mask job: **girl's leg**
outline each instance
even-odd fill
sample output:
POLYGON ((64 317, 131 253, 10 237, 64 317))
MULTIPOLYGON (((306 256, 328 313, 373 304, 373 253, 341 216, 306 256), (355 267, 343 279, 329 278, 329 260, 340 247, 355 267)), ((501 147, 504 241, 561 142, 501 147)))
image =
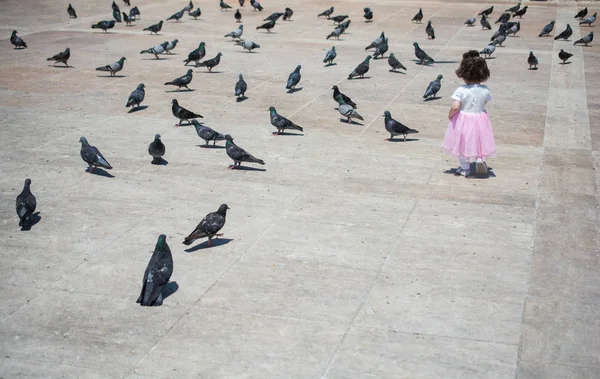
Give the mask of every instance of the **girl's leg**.
POLYGON ((469 171, 470 169, 470 165, 469 161, 462 159, 464 158, 459 158, 460 166, 463 171, 469 171))

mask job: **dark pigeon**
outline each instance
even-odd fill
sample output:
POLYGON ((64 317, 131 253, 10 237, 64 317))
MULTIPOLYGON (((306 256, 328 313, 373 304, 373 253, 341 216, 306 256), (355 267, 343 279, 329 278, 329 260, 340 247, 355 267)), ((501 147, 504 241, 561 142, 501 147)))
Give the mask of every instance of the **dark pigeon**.
POLYGON ((566 52, 565 52, 562 48, 558 54, 558 55, 561 60, 563 64, 566 64, 566 62, 569 58, 573 56, 573 54, 566 52))
POLYGON ((141 103, 144 100, 145 96, 145 85, 142 83, 137 86, 137 88, 133 91, 132 91, 129 97, 127 102, 126 107, 139 107, 141 103))
POLYGON ((586 6, 584 9, 579 11, 575 16, 574 18, 580 19, 580 20, 584 18, 588 13, 588 9, 586 6))
POLYGON ((331 20, 333 20, 335 24, 336 23, 338 24, 342 22, 347 18, 348 18, 348 15, 336 15, 338 16, 330 17, 331 20))
POLYGON ((430 19, 428 22, 425 30, 428 37, 428 39, 435 39, 435 32, 430 19))
POLYGON ((523 8, 516 12, 515 12, 513 17, 517 17, 517 16, 522 19, 523 15, 527 12, 528 6, 524 6, 523 8))
POLYGON ((233 165, 229 166, 230 169, 236 169, 241 167, 241 162, 258 163, 264 166, 265 162, 264 161, 253 156, 237 145, 233 142, 233 138, 229 135, 225 135, 226 142, 226 152, 229 157, 234 161, 233 165))
POLYGON ((105 21, 101 21, 95 24, 91 25, 91 28, 94 29, 101 29, 106 33, 108 29, 110 29, 114 28, 115 24, 115 20, 106 21, 105 19, 105 21))
POLYGON ((570 37, 572 35, 573 31, 569 24, 567 24, 566 29, 554 38, 555 40, 562 39, 565 41, 567 41, 570 37))
POLYGON ((288 80, 286 85, 286 89, 293 91, 298 83, 300 82, 301 78, 300 70, 302 65, 298 65, 293 72, 289 75, 288 80))
POLYGON ((205 47, 205 43, 201 42, 198 47, 198 48, 194 50, 188 54, 188 58, 184 60, 186 67, 188 63, 193 62, 197 65, 200 60, 204 58, 206 54, 205 47))
POLYGON ((521 3, 519 2, 518 4, 512 7, 505 10, 505 12, 514 13, 518 11, 520 9, 521 3))
POLYGON ((530 51, 527 61, 527 62, 529 65, 529 69, 537 69, 538 61, 537 56, 536 58, 532 51, 530 51))
POLYGON ((392 71, 396 71, 398 69, 408 70, 402 64, 394 55, 395 54, 391 53, 388 59, 388 63, 392 68, 391 72, 392 71))
POLYGON ((351 98, 344 94, 340 92, 338 87, 339 86, 335 85, 332 87, 333 93, 333 98, 339 105, 339 99, 337 98, 341 97, 343 99, 346 104, 350 105, 353 109, 357 109, 357 103, 353 102, 351 98))
POLYGON ((259 2, 255 0, 250 0, 251 6, 255 9, 253 9, 254 11, 258 10, 259 11, 263 11, 263 8, 259 2))
POLYGON ((114 0, 112 3, 112 7, 113 11, 119 11, 120 13, 120 10, 118 6, 114 0))
POLYGON ((150 31, 150 33, 158 34, 158 33, 162 28, 163 22, 162 20, 158 22, 160 23, 155 24, 143 29, 143 31, 150 31))
POLYGON ((123 0, 123 2, 124 2, 126 6, 130 6, 130 0, 123 0))
POLYGON ((201 16, 201 9, 198 7, 196 10, 189 12, 189 16, 194 17, 192 18, 196 19, 201 16))
POLYGON ((303 128, 299 126, 283 116, 279 115, 276 110, 273 106, 269 107, 271 125, 277 129, 277 132, 272 134, 278 135, 285 132, 286 129, 293 130, 303 131, 303 128))
POLYGON ((492 6, 489 8, 484 10, 477 15, 486 16, 486 17, 488 16, 493 12, 494 6, 492 6))
POLYGON ((491 24, 490 26, 488 19, 487 21, 487 17, 483 16, 482 17, 480 21, 482 28, 482 30, 491 30, 491 24))
POLYGON ((67 10, 68 14, 70 18, 77 18, 77 15, 75 10, 69 2, 69 4, 67 10))
POLYGON ((331 14, 333 14, 335 8, 334 7, 330 7, 330 8, 319 14, 318 13, 318 17, 324 16, 328 19, 330 18, 331 14))
POLYGON ((207 126, 202 125, 196 120, 191 120, 191 124, 194 126, 199 137, 205 141, 205 146, 208 147, 210 141, 213 141, 213 146, 215 146, 217 141, 225 140, 225 136, 218 132, 207 126))
POLYGON ((139 10, 137 6, 136 6, 132 8, 131 7, 129 14, 130 18, 133 19, 141 19, 141 15, 139 10))
POLYGON ((168 284, 173 272, 173 260, 171 252, 166 240, 166 236, 162 233, 158 238, 155 249, 144 273, 142 289, 139 297, 136 302, 143 306, 161 306, 163 302, 163 292, 168 284))
POLYGON ((408 127, 399 122, 392 118, 390 111, 385 111, 383 117, 385 117, 384 122, 385 128, 390 134, 390 138, 384 140, 390 141, 397 135, 403 135, 405 142, 408 134, 420 133, 416 130, 408 127))
POLYGON ((292 9, 288 7, 286 7, 284 11, 283 20, 288 21, 290 21, 293 14, 294 13, 292 9))
POLYGON ((240 9, 237 9, 234 15, 235 20, 239 23, 242 19, 242 15, 240 11, 238 10, 240 9))
POLYGON ((362 79, 369 70, 369 64, 371 57, 372 59, 371 55, 370 55, 366 57, 364 61, 357 66, 354 70, 354 71, 349 74, 348 79, 352 79, 357 76, 360 76, 362 79))
POLYGON ((243 98, 245 97, 245 93, 247 89, 247 83, 243 80, 243 76, 240 72, 238 81, 235 86, 235 96, 243 98))
POLYGON ((323 63, 327 63, 327 65, 331 65, 333 64, 333 60, 337 57, 337 52, 336 54, 335 46, 332 46, 331 50, 328 51, 323 62, 323 63))
POLYGON ((413 45, 415 49, 415 55, 420 61, 420 63, 422 66, 425 62, 430 63, 435 63, 434 59, 430 57, 427 53, 420 48, 417 42, 414 42, 413 45))
POLYGON ((117 10, 113 10, 113 18, 114 18, 116 22, 122 22, 122 19, 120 10, 116 9, 117 10))
POLYGON ((70 67, 69 66, 67 62, 70 57, 70 48, 67 47, 64 51, 57 54, 49 58, 47 58, 47 61, 55 61, 54 66, 58 63, 64 63, 66 67, 70 67))
POLYGON ((263 20, 264 21, 276 21, 285 14, 282 12, 275 12, 263 20))
POLYGON ((94 146, 90 145, 85 137, 80 137, 81 147, 80 154, 82 158, 89 166, 89 172, 92 174, 95 168, 100 167, 107 169, 112 169, 112 167, 103 156, 98 149, 94 146))
POLYGON ((131 26, 133 21, 124 11, 122 14, 123 20, 126 24, 127 26, 131 26))
POLYGON ((241 5, 243 7, 245 3, 245 0, 239 0, 240 7, 241 5))
POLYGON ((495 24, 500 23, 504 23, 509 21, 511 16, 510 13, 503 13, 495 22, 495 24))
POLYGON ((193 70, 189 68, 186 74, 175 79, 171 81, 164 83, 164 85, 169 85, 178 86, 177 91, 178 91, 183 87, 184 87, 189 90, 188 84, 190 84, 192 80, 193 76, 193 70))
POLYGON ((232 7, 228 4, 226 3, 222 0, 220 0, 220 7, 221 11, 231 9, 232 7))
POLYGON ((373 12, 370 8, 366 7, 365 7, 363 11, 364 11, 364 15, 362 16, 367 20, 364 22, 372 22, 373 16, 373 12))
POLYGON ((417 14, 413 17, 411 21, 416 21, 414 22, 420 23, 422 22, 423 16, 422 8, 420 8, 417 14))
POLYGON ((31 192, 30 187, 31 183, 31 179, 27 178, 24 183, 23 191, 17 196, 16 201, 16 212, 19 218, 19 226, 26 228, 31 227, 32 222, 31 218, 35 211, 37 202, 35 196, 31 192))
POLYGON ((203 61, 196 64, 196 67, 207 67, 209 72, 216 66, 220 63, 220 59, 223 53, 219 52, 214 58, 203 61))
POLYGON ((173 98, 172 103, 172 112, 174 116, 178 119, 179 119, 179 123, 174 126, 180 126, 183 120, 185 120, 189 122, 190 119, 199 118, 203 118, 203 116, 190 111, 184 108, 179 105, 177 100, 173 98))
POLYGON ((386 38, 383 43, 380 44, 377 48, 374 54, 373 53, 373 58, 376 59, 384 58, 385 53, 388 51, 389 47, 388 43, 388 39, 386 38))
POLYGON ((274 28, 274 27, 276 23, 275 21, 270 21, 262 25, 256 27, 257 31, 259 29, 264 29, 271 33, 271 29, 274 28))
POLYGON ((435 97, 441 88, 441 80, 443 77, 442 75, 438 75, 436 79, 429 84, 424 95, 423 94, 423 98, 427 99, 430 98, 435 97))
POLYGON ((192 244, 196 240, 202 238, 208 238, 208 242, 207 244, 210 248, 212 238, 224 235, 217 233, 224 227, 226 220, 226 214, 228 209, 230 209, 226 204, 222 204, 216 212, 212 212, 205 216, 190 235, 184 239, 183 244, 188 245, 192 244))
POLYGON ((162 161, 162 157, 165 153, 165 145, 162 143, 160 134, 156 134, 154 140, 149 145, 148 151, 151 156, 153 157, 152 164, 160 164, 162 161))

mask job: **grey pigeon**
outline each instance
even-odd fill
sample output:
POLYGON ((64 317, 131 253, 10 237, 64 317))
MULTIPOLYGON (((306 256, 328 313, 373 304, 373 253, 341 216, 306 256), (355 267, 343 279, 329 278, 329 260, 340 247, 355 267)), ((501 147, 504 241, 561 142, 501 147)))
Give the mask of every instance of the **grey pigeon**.
POLYGON ((158 238, 155 249, 144 273, 142 288, 140 295, 136 302, 143 306, 161 306, 163 302, 163 293, 168 284, 173 272, 173 258, 169 247, 166 242, 166 236, 162 233, 158 238))
POLYGON ((484 55, 486 59, 491 57, 491 56, 494 52, 496 47, 492 43, 485 48, 479 52, 479 53, 484 55))
POLYGON ((27 178, 24 183, 23 191, 17 196, 16 201, 16 212, 19 218, 19 225, 26 229, 31 227, 32 221, 32 217, 35 211, 37 203, 36 198, 31 192, 30 187, 31 183, 31 179, 27 178))
POLYGON ((362 16, 367 20, 364 22, 372 22, 373 16, 373 12, 370 8, 366 7, 363 11, 364 11, 364 15, 362 16))
POLYGON ((524 6, 523 8, 516 12, 515 12, 513 16, 515 17, 519 16, 518 17, 522 18, 523 14, 524 16, 528 8, 528 6, 524 6))
POLYGON ((141 15, 139 10, 137 6, 136 6, 132 8, 131 8, 129 13, 129 17, 132 19, 141 19, 141 15))
POLYGON ((221 11, 231 9, 232 7, 228 4, 226 3, 222 0, 220 0, 220 7, 221 11))
POLYGON ((125 57, 121 57, 118 61, 105 66, 103 66, 96 68, 96 71, 101 71, 110 72, 110 76, 114 78, 115 74, 123 69, 124 62, 126 59, 125 57))
POLYGON ((242 19, 242 15, 240 11, 238 10, 240 9, 237 9, 234 15, 234 19, 235 17, 236 22, 240 23, 242 19))
POLYGON ((245 93, 247 89, 247 83, 243 80, 243 76, 240 72, 238 81, 235 86, 235 96, 243 98, 245 97, 245 93))
POLYGON ((365 60, 361 63, 349 74, 348 79, 352 79, 357 76, 359 76, 364 79, 364 75, 369 71, 369 64, 371 57, 372 59, 371 55, 370 55, 365 58, 365 60))
POLYGON ((347 15, 336 15, 338 16, 330 17, 330 19, 334 21, 334 23, 340 24, 342 22, 347 18, 350 17, 347 15))
POLYGON ((500 34, 502 35, 498 35, 493 41, 491 41, 490 45, 499 46, 503 46, 502 44, 506 39, 507 38, 505 34, 500 34))
POLYGON ((162 157, 165 153, 166 148, 164 144, 162 143, 160 134, 156 134, 154 140, 149 145, 148 150, 149 154, 153 157, 152 164, 160 164, 162 161, 162 157))
POLYGON ((333 64, 333 60, 337 57, 335 46, 332 46, 331 50, 329 50, 326 54, 325 59, 324 57, 323 63, 327 63, 327 65, 331 65, 333 64))
POLYGON ((501 24, 498 29, 493 35, 490 39, 491 42, 499 36, 508 34, 507 33, 507 24, 501 24))
POLYGON ((428 37, 428 39, 435 39, 435 32, 430 19, 428 22, 425 30, 428 37))
POLYGON ((427 99, 435 97, 441 88, 441 80, 443 77, 442 75, 438 75, 436 79, 434 81, 430 82, 423 96, 423 98, 427 99))
POLYGON ((196 19, 201 16, 201 9, 198 7, 196 10, 189 12, 189 16, 194 17, 192 18, 196 19))
POLYGON ((384 122, 386 131, 390 134, 390 138, 386 139, 386 141, 390 141, 397 135, 403 135, 405 142, 408 134, 420 133, 416 130, 408 127, 399 122, 392 118, 390 111, 385 111, 383 117, 385 117, 384 122))
POLYGON ((184 87, 189 90, 191 89, 187 85, 191 83, 193 76, 193 70, 189 68, 186 74, 175 79, 171 81, 164 83, 164 85, 169 85, 178 86, 177 91, 178 91, 182 88, 180 87, 184 87))
POLYGON ((70 67, 69 66, 67 62, 70 57, 70 48, 67 47, 64 51, 57 54, 49 58, 47 58, 47 61, 55 61, 54 66, 58 63, 64 63, 66 67, 70 67))
POLYGON ((209 59, 202 62, 197 63, 196 67, 207 67, 209 72, 216 66, 220 63, 220 59, 222 55, 221 51, 213 58, 209 59))
POLYGON ((243 41, 239 40, 241 41, 236 41, 236 45, 238 45, 242 46, 244 50, 248 50, 248 52, 252 52, 254 49, 259 48, 260 48, 260 45, 259 45, 254 42, 249 40, 243 41))
POLYGON ((288 21, 290 21, 293 14, 293 10, 291 8, 287 7, 286 7, 284 11, 283 20, 288 21))
POLYGON ((422 66, 425 62, 430 63, 435 63, 434 59, 429 56, 425 51, 421 49, 417 42, 414 42, 413 45, 415 49, 415 55, 419 60, 422 66))
POLYGON ((491 7, 484 10, 477 15, 486 16, 486 17, 488 16, 493 12, 494 6, 491 6, 491 7))
POLYGON ((408 70, 402 64, 394 55, 395 54, 391 53, 388 59, 388 64, 392 67, 391 71, 395 71, 398 69, 408 70))
POLYGON ((257 11, 263 11, 263 8, 259 2, 255 0, 250 0, 251 6, 253 7, 253 11, 259 10, 257 11))
POLYGON ((505 12, 514 13, 518 11, 519 11, 521 5, 520 1, 518 4, 512 7, 505 10, 505 12))
POLYGON ((340 103, 339 98, 341 97, 345 103, 355 109, 357 108, 357 103, 353 102, 351 98, 341 92, 340 91, 337 85, 332 86, 333 94, 333 98, 338 104, 340 103))
POLYGON ((329 39, 333 37, 337 38, 339 40, 340 35, 344 32, 344 29, 341 27, 339 27, 335 29, 325 38, 328 39, 329 39))
POLYGON ((482 17, 480 21, 482 28, 482 30, 488 29, 486 30, 491 30, 491 24, 490 26, 488 19, 487 21, 487 17, 483 16, 482 17))
POLYGON ((172 50, 176 47, 177 43, 179 42, 178 39, 174 39, 176 40, 169 41, 165 49, 165 53, 168 54, 172 54, 171 51, 172 50))
POLYGON ((192 10, 194 6, 192 0, 190 0, 190 1, 187 6, 186 6, 182 9, 189 14, 192 10))
POLYGON ((330 18, 331 14, 333 14, 335 8, 334 7, 330 7, 329 9, 319 14, 318 13, 318 17, 324 16, 328 19, 330 18))
POLYGON ((203 116, 199 114, 197 114, 184 108, 179 105, 177 100, 173 98, 172 103, 172 113, 178 120, 179 118, 179 123, 174 126, 181 126, 183 121, 184 120, 188 121, 195 118, 203 118, 203 116))
POLYGON ((155 24, 143 29, 143 31, 150 31, 150 33, 158 34, 158 33, 162 28, 163 22, 162 20, 158 22, 160 23, 155 24))
POLYGON ((274 27, 276 23, 275 21, 270 21, 262 25, 256 27, 257 31, 259 29, 263 29, 267 30, 267 32, 271 33, 271 29, 274 28, 274 27))
POLYGON ((77 18, 77 15, 75 10, 69 2, 69 4, 67 10, 68 14, 70 18, 77 18))
POLYGON ((347 123, 352 123, 351 119, 355 118, 360 120, 364 120, 364 118, 350 105, 345 103, 344 98, 340 96, 337 98, 338 102, 338 110, 341 115, 347 118, 347 123))
POLYGON ((230 169, 236 169, 241 167, 241 162, 258 163, 264 166, 265 162, 264 161, 255 157, 240 147, 235 144, 232 137, 228 133, 225 137, 226 141, 226 152, 229 157, 234 161, 233 165, 229 166, 230 169))
POLYGON ((199 137, 205 141, 205 147, 209 147, 209 142, 212 141, 214 147, 217 141, 225 140, 225 136, 218 132, 207 126, 202 125, 196 120, 191 120, 192 125, 194 125, 196 131, 199 137))
POLYGON ((121 13, 119 9, 115 9, 117 10, 113 10, 113 18, 114 18, 116 22, 122 22, 122 20, 121 13))
POLYGON ((198 47, 198 48, 194 50, 188 54, 188 58, 184 61, 186 67, 188 63, 193 62, 197 65, 200 60, 204 58, 206 54, 205 47, 205 43, 201 42, 198 47))
POLYGON ((100 167, 107 169, 112 169, 112 167, 103 156, 98 149, 94 146, 90 145, 85 137, 81 137, 79 141, 81 142, 81 147, 80 154, 83 160, 88 164, 90 173, 94 173, 93 172, 95 168, 100 167))
POLYGON ((283 116, 279 115, 274 107, 270 106, 269 108, 271 125, 277 129, 277 132, 272 134, 278 135, 285 132, 285 130, 297 130, 302 132, 303 128, 299 126, 283 116))
POLYGON ((180 20, 183 16, 186 10, 185 8, 175 13, 166 19, 167 21, 171 20, 175 20, 176 22, 180 22, 180 20))
POLYGON ((420 23, 422 22, 423 16, 422 8, 420 8, 417 14, 413 17, 411 21, 416 21, 414 22, 420 23))
POLYGON ((245 1, 246 0, 239 0, 240 7, 241 5, 243 8, 245 1))
POLYGON ((105 21, 101 21, 95 24, 91 25, 91 28, 94 29, 102 29, 106 34, 107 32, 107 30, 110 29, 114 28, 115 24, 115 20, 106 21, 105 19, 105 21))
POLYGON ((554 38, 555 40, 562 39, 565 41, 567 41, 570 36, 572 35, 573 31, 569 24, 567 24, 566 29, 554 38))
POLYGON ((538 61, 537 56, 536 58, 532 51, 530 51, 527 61, 527 62, 529 65, 529 69, 537 69, 538 61))
POLYGON ((212 238, 222 236, 222 234, 217 233, 224 227, 226 220, 226 214, 228 209, 230 209, 226 204, 222 204, 216 212, 212 212, 205 216, 190 235, 186 237, 183 243, 185 245, 189 245, 199 238, 208 238, 207 246, 211 247, 212 246, 211 242, 212 238))
POLYGON ((510 27, 507 31, 507 36, 511 34, 512 34, 516 37, 517 32, 520 31, 520 21, 514 25, 510 27))
POLYGON ((579 23, 580 25, 585 24, 586 24, 591 27, 592 23, 594 23, 596 19, 597 13, 596 11, 593 15, 584 19, 579 23))
POLYGON ((144 100, 145 96, 145 85, 142 83, 137 86, 137 88, 133 91, 132 91, 129 97, 127 102, 126 107, 139 107, 141 103, 144 100))
POLYGON ((124 11, 122 14, 123 20, 126 24, 126 26, 132 26, 132 23, 133 19, 128 16, 124 11))
POLYGON ((574 18, 583 19, 588 13, 588 9, 586 6, 584 9, 579 11, 575 16, 574 18))
POLYGON ((560 60, 561 58, 562 64, 566 64, 566 62, 569 58, 573 56, 573 54, 566 52, 565 52, 562 48, 558 54, 560 60))
POLYGON ((298 83, 300 82, 301 78, 300 70, 302 65, 298 65, 293 72, 289 75, 286 87, 289 91, 293 91, 298 83))
POLYGON ((168 44, 168 40, 158 45, 157 45, 151 48, 144 50, 141 51, 140 54, 154 54, 156 59, 159 59, 158 55, 164 53, 166 50, 168 44))
POLYGON ((554 28, 555 22, 553 19, 549 24, 545 25, 541 32, 539 33, 538 37, 548 36, 552 31, 554 28))
POLYGON ((389 48, 388 43, 388 39, 386 38, 383 43, 380 44, 373 55, 374 60, 375 59, 384 58, 385 53, 387 52, 389 48))
POLYGON ((509 21, 510 17, 511 17, 510 13, 503 13, 496 21, 495 23, 504 23, 508 21, 509 21))
POLYGON ((477 20, 475 17, 473 17, 468 19, 463 23, 466 25, 470 27, 474 26, 477 20))
POLYGON ((593 31, 586 36, 574 42, 574 45, 578 44, 582 44, 582 43, 586 46, 588 46, 589 43, 592 42, 594 35, 593 31))
POLYGON ((232 37, 232 40, 239 39, 241 39, 241 35, 243 34, 243 25, 239 25, 239 27, 235 30, 223 36, 226 37, 232 37))
POLYGON ((276 21, 285 14, 282 12, 275 12, 263 20, 264 21, 276 21))

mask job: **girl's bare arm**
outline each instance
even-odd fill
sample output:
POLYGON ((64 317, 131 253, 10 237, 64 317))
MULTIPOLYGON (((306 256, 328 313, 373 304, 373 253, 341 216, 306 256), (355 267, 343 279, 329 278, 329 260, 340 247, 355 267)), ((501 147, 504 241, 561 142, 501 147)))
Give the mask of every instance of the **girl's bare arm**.
POLYGON ((457 100, 454 100, 450 108, 450 110, 448 116, 449 119, 452 119, 459 110, 460 110, 461 102, 457 100))

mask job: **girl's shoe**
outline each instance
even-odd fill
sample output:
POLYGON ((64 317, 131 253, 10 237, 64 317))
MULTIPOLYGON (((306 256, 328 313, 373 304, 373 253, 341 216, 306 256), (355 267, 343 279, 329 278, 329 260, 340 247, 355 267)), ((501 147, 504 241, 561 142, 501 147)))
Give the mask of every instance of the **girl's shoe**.
POLYGON ((484 175, 488 173, 488 168, 486 164, 481 158, 477 158, 476 163, 476 174, 479 175, 484 175))
POLYGON ((454 174, 458 176, 461 175, 462 175, 463 170, 459 165, 459 167, 455 169, 454 174))
POLYGON ((470 170, 462 170, 462 168, 459 174, 460 175, 465 177, 469 177, 471 175, 470 170))

